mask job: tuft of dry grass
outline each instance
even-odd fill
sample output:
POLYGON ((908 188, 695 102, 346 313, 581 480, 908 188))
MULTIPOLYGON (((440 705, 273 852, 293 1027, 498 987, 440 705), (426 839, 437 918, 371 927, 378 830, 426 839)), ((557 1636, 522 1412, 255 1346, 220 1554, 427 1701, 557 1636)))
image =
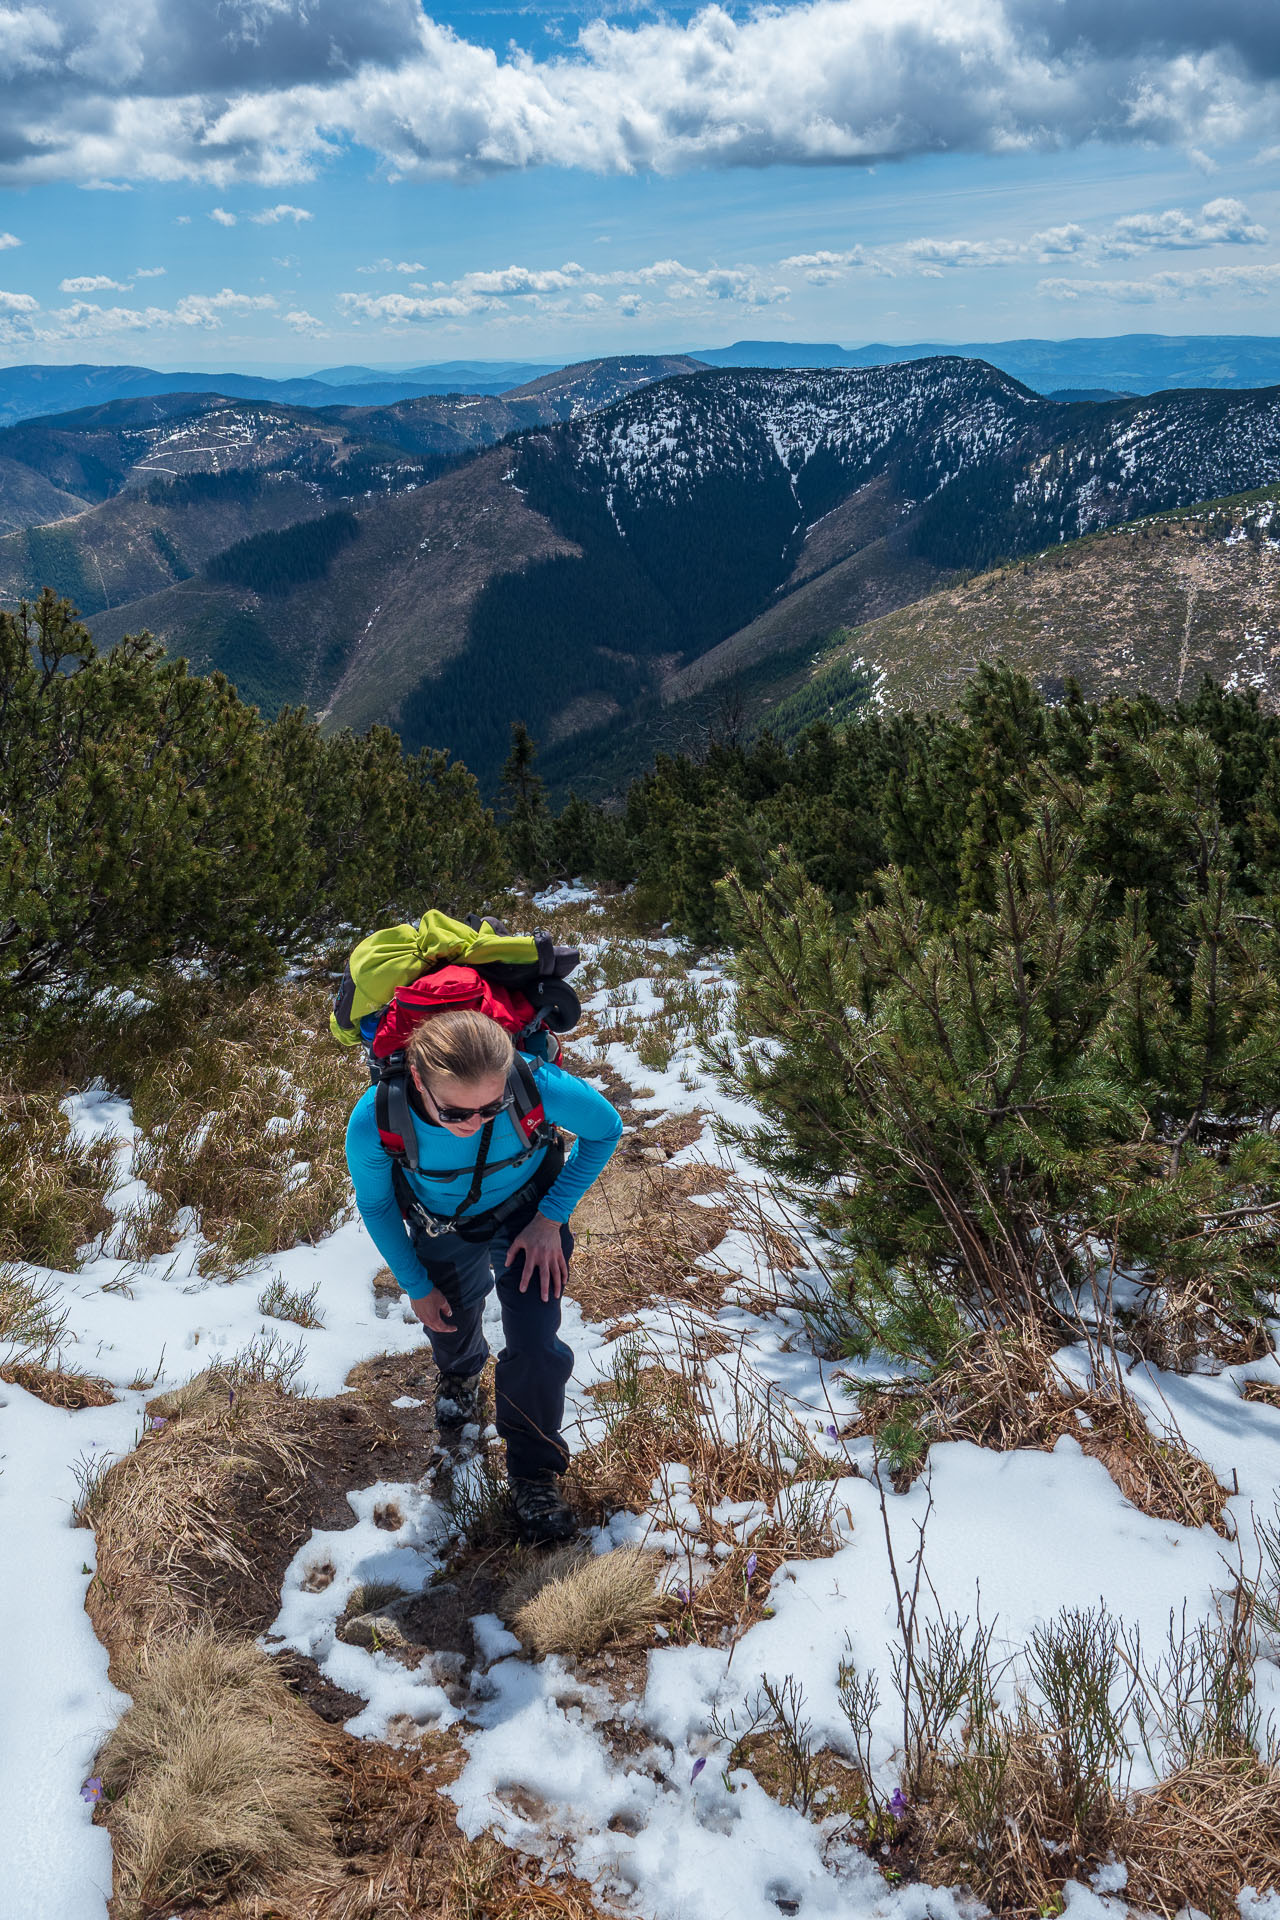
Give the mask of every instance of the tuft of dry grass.
POLYGON ((81 1248, 105 1235, 114 1222, 104 1198, 114 1182, 114 1142, 107 1140, 86 1144, 75 1137, 58 1098, 54 1094, 22 1091, 0 1083, 0 1258, 27 1261, 66 1272, 78 1269, 81 1248))
POLYGON ((1242 1397, 1246 1400, 1271 1406, 1280 1409, 1280 1382, 1250 1380, 1244 1385, 1242 1397))
POLYGON ((1280 1768, 1248 1757, 1205 1759, 1168 1777, 1133 1800, 1123 1854, 1130 1868, 1126 1896, 1132 1903, 1170 1917, 1191 1907, 1213 1916, 1213 1920, 1236 1920, 1240 1887, 1249 1885, 1261 1894, 1280 1888, 1280 1768))
MULTIPOLYGON (((689 1318, 677 1325, 675 1365, 658 1358, 639 1335, 625 1334, 613 1343, 611 1375, 588 1391, 603 1419, 604 1430, 571 1458, 565 1482, 569 1497, 594 1520, 623 1508, 640 1513, 652 1509, 655 1489, 673 1465, 687 1469, 688 1479, 681 1491, 697 1508, 698 1528, 688 1536, 687 1566, 680 1582, 682 1609, 673 1627, 674 1638, 720 1640, 760 1616, 766 1604, 769 1580, 783 1560, 824 1557, 835 1550, 833 1467, 818 1453, 788 1407, 750 1368, 741 1348, 724 1350, 723 1336, 689 1318), (717 1515, 725 1503, 758 1502, 761 1523, 746 1541, 717 1515)), ((680 1535, 688 1533, 677 1513, 658 1505, 658 1523, 680 1535)))
POLYGON ((131 1100, 138 1129, 133 1170, 151 1192, 115 1223, 111 1246, 124 1260, 155 1258, 175 1245, 186 1208, 209 1244, 201 1264, 205 1273, 232 1271, 329 1231, 350 1205, 343 1147, 346 1120, 365 1083, 361 1062, 333 1044, 327 1029, 327 983, 320 980, 277 982, 251 991, 207 981, 186 981, 160 970, 131 1003, 97 1007, 63 1027, 34 1037, 8 1061, 8 1080, 0 1083, 0 1247, 52 1265, 73 1265, 76 1246, 114 1225, 102 1202, 111 1172, 111 1143, 81 1149, 71 1138, 58 1104, 65 1094, 99 1079, 131 1100))
POLYGON ((443 1790, 465 1764, 465 1751, 453 1733, 427 1732, 412 1747, 396 1748, 326 1730, 327 1763, 340 1808, 335 1829, 338 1863, 318 1862, 277 1882, 268 1895, 233 1898, 215 1908, 222 1920, 605 1920, 588 1885, 560 1869, 550 1881, 542 1863, 484 1836, 472 1842, 457 1831, 456 1807, 443 1790))
POLYGON ((145 1644, 129 1686, 132 1702, 106 1742, 99 1759, 116 1862, 114 1908, 119 1920, 142 1920, 167 1908, 227 1891, 261 1891, 283 1874, 314 1868, 333 1853, 329 1812, 336 1800, 325 1774, 317 1725, 250 1641, 226 1641, 204 1628, 145 1644))
POLYGON ((541 1658, 552 1653, 585 1656, 651 1625, 664 1610, 664 1598, 654 1584, 667 1565, 664 1555, 627 1545, 598 1556, 575 1549, 544 1563, 539 1579, 532 1568, 518 1574, 504 1601, 514 1632, 541 1658), (526 1592, 532 1580, 537 1580, 534 1592, 526 1592))
POLYGON ((1051 1450, 1065 1434, 1102 1462, 1126 1499, 1146 1514, 1192 1527, 1208 1524, 1225 1537, 1223 1512, 1229 1493, 1175 1432, 1153 1433, 1117 1369, 1087 1388, 1061 1372, 1041 1330, 1030 1321, 1014 1329, 980 1331, 929 1381, 872 1385, 860 1390, 858 1419, 850 1433, 873 1435, 883 1450, 896 1487, 904 1491, 924 1465, 930 1444, 959 1438, 999 1451, 1021 1448, 1051 1450))
POLYGON ((720 1304, 727 1275, 696 1268, 695 1261, 721 1243, 731 1224, 724 1207, 694 1205, 692 1196, 723 1189, 724 1172, 704 1166, 673 1167, 640 1157, 643 1146, 660 1143, 656 1128, 640 1139, 629 1138, 575 1212, 574 1229, 578 1239, 570 1288, 587 1316, 600 1321, 615 1318, 656 1300, 675 1299, 714 1307, 720 1304))
POLYGON ((0 1380, 22 1388, 48 1404, 66 1410, 78 1410, 112 1404, 116 1396, 110 1384, 103 1379, 61 1366, 47 1367, 30 1362, 17 1362, 0 1367, 0 1380))
POLYGON ((193 1611, 214 1619, 266 1610, 275 1596, 275 1582, 265 1578, 258 1550, 260 1536, 280 1526, 296 1502, 307 1464, 304 1406, 276 1380, 256 1377, 260 1353, 245 1366, 213 1369, 149 1403, 150 1426, 138 1448, 108 1468, 95 1492, 93 1520, 98 1549, 98 1570, 87 1601, 98 1632, 110 1644, 142 1644, 150 1635, 184 1625, 193 1611))

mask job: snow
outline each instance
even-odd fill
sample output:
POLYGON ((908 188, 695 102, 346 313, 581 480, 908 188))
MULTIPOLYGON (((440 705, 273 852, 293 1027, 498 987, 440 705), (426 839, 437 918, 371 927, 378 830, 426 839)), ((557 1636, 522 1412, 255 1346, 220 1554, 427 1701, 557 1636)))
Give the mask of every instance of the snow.
MULTIPOLYGON (((878 1484, 869 1445, 837 1437, 851 1409, 847 1388, 878 1368, 817 1359, 785 1286, 738 1227, 702 1262, 741 1277, 713 1317, 678 1302, 637 1311, 634 1337, 676 1364, 691 1329, 715 1327, 730 1347, 706 1360, 705 1395, 726 1434, 766 1402, 803 1427, 813 1446, 844 1469, 830 1489, 837 1546, 830 1558, 785 1564, 770 1584, 769 1611, 729 1646, 678 1645, 659 1633, 639 1696, 619 1699, 554 1656, 537 1663, 493 1614, 473 1621, 477 1666, 463 1675, 457 1654, 433 1653, 411 1667, 387 1647, 347 1645, 336 1630, 353 1591, 374 1580, 419 1593, 446 1561, 452 1526, 431 1481, 350 1489, 350 1525, 314 1531, 288 1567, 267 1648, 294 1647, 365 1704, 348 1724, 355 1735, 409 1741, 424 1727, 455 1727, 468 1759, 451 1790, 466 1834, 488 1831, 592 1881, 635 1920, 773 1920, 794 1901, 809 1920, 960 1920, 977 1909, 948 1890, 892 1887, 822 1809, 807 1817, 770 1799, 744 1769, 729 1773, 725 1730, 741 1723, 764 1679, 793 1678, 818 1739, 852 1752, 836 1686, 842 1657, 881 1677, 871 1755, 888 1794, 900 1725, 889 1674, 897 1605, 885 1534, 902 1577, 921 1541, 936 1608, 991 1627, 997 1661, 1017 1655, 1036 1625, 1065 1608, 1105 1605, 1158 1651, 1171 1615, 1207 1619, 1280 1484, 1280 1424, 1273 1409, 1240 1398, 1246 1378, 1280 1378, 1276 1360, 1181 1377, 1135 1366, 1128 1384, 1155 1429, 1175 1424, 1228 1488, 1237 1540, 1149 1518, 1128 1504, 1101 1464, 1066 1437, 1050 1452, 994 1453, 964 1442, 933 1447, 928 1470, 901 1496, 878 1484)), ((266 1326, 300 1343, 307 1391, 334 1395, 360 1358, 419 1345, 417 1323, 375 1301, 370 1282, 381 1263, 357 1219, 313 1247, 295 1248, 232 1282, 201 1279, 194 1233, 167 1258, 136 1267, 105 1255, 58 1281, 75 1333, 66 1357, 117 1387, 113 1406, 67 1414, 3 1387, 4 1474, 0 1479, 0 1618, 10 1625, 1 1711, 0 1815, 7 1868, 0 1919, 104 1920, 110 1847, 79 1796, 99 1739, 123 1706, 82 1608, 93 1564, 93 1535, 69 1524, 76 1458, 116 1456, 134 1443, 149 1394, 242 1347, 266 1326), (323 1327, 307 1331, 263 1321, 256 1299, 275 1273, 295 1290, 315 1286, 323 1327)), ((668 1555, 668 1582, 695 1586, 715 1571, 683 1466, 665 1464, 646 1515, 617 1514, 591 1537, 595 1552, 642 1541, 668 1555)), ((660 1072, 642 1065, 630 1043, 609 1042, 599 1058, 644 1093, 640 1109, 753 1118, 715 1091, 686 1043, 660 1072)), ((599 1431, 600 1410, 586 1390, 608 1375, 619 1351, 567 1296, 563 1335, 576 1352, 568 1438, 577 1449, 599 1431)), ((125 1104, 92 1090, 67 1108, 77 1132, 118 1140, 116 1208, 142 1194, 131 1174, 132 1123, 125 1104)), ((1071 1920, 1122 1920, 1124 1869, 1117 1861, 1063 1895, 1071 1920)), ((662 986, 643 975, 589 998, 596 1013, 624 1005, 641 1026, 661 1008, 662 986)), ((745 1543, 770 1516, 763 1501, 723 1502, 715 1518, 745 1543)), ((678 1159, 717 1158, 727 1178, 750 1181, 750 1164, 706 1133, 678 1159)), ((1258 1703, 1280 1716, 1280 1670, 1263 1661, 1257 1672, 1258 1703)), ((1241 1920, 1280 1920, 1280 1900, 1241 1893, 1241 1920)), ((1015 1659, 1000 1682, 1006 1700, 1028 1678, 1015 1659)), ((584 901, 577 885, 542 897, 542 906, 584 901)), ((723 985, 716 967, 693 970, 705 992, 723 985)))
MULTIPOLYGON (((301 1347, 306 1390, 320 1395, 339 1392, 350 1368, 368 1355, 418 1346, 422 1333, 396 1310, 379 1318, 370 1281, 383 1263, 357 1218, 314 1247, 296 1247, 232 1282, 203 1278, 197 1270, 203 1243, 192 1233, 170 1254, 144 1264, 99 1256, 72 1275, 33 1269, 36 1278, 54 1282, 71 1317, 62 1355, 67 1363, 107 1380, 119 1397, 108 1407, 69 1411, 49 1407, 19 1387, 0 1384, 0 1619, 5 1625, 0 1678, 0 1857, 7 1867, 0 1891, 0 1920, 56 1915, 58 1920, 104 1920, 111 1873, 109 1836, 91 1823, 91 1806, 79 1796, 97 1749, 127 1701, 108 1681, 107 1660, 83 1609, 95 1562, 93 1533, 72 1525, 77 1463, 117 1458, 136 1445, 150 1395, 188 1379, 218 1357, 228 1358, 265 1330, 301 1347), (295 1290, 318 1284, 317 1307, 325 1327, 308 1331, 263 1318, 256 1304, 262 1289, 278 1273, 295 1290)), ((134 1130, 127 1103, 94 1088, 64 1104, 74 1132, 86 1140, 116 1138, 118 1183, 108 1202, 117 1213, 146 1193, 129 1172, 134 1130)))

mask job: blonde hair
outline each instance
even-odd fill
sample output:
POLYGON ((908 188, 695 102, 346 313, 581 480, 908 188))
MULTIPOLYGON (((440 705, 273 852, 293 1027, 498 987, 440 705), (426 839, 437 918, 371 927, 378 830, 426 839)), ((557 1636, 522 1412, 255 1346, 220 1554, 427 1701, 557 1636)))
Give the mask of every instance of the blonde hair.
POLYGON ((450 1077, 462 1083, 474 1083, 493 1075, 507 1076, 512 1064, 514 1049, 510 1035, 494 1019, 473 1009, 449 1009, 421 1022, 410 1035, 405 1048, 408 1065, 428 1087, 436 1077, 450 1077))

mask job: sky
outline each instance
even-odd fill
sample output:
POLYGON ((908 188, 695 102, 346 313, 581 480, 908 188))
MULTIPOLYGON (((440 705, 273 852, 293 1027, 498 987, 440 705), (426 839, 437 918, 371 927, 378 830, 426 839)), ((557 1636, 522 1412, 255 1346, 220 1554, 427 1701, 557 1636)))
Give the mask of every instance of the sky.
POLYGON ((165 369, 391 367, 473 358, 559 363, 603 353, 686 351, 748 339, 892 344, 1159 333, 1275 333, 1280 300, 1280 3, 1266 0, 806 0, 766 6, 650 7, 612 0, 575 12, 544 3, 424 9, 419 0, 39 0, 0 7, 0 352, 7 363, 133 362, 165 369))

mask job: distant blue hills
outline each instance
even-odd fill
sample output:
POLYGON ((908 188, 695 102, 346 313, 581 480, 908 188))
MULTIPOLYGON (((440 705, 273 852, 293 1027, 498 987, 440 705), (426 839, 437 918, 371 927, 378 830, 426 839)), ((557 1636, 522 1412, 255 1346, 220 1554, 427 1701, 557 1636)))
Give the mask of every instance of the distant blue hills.
POLYGON ((1144 394, 1176 388, 1257 388, 1280 384, 1280 338, 1264 336, 1180 336, 1133 334, 1114 337, 1049 340, 1036 338, 956 344, 871 345, 847 348, 838 345, 742 340, 727 348, 695 349, 692 356, 714 366, 807 367, 862 367, 954 355, 986 361, 1039 393, 1056 395, 1058 391, 1144 394))
MULTIPOLYGON (((727 347, 700 349, 692 357, 714 367, 865 367, 955 355, 986 361, 1040 393, 1067 400, 1115 394, 1145 394, 1175 388, 1254 388, 1280 385, 1280 338, 1267 336, 1130 334, 1116 337, 1051 340, 1033 338, 996 342, 841 345, 834 343, 739 341, 727 347)), ((162 371, 133 365, 22 365, 0 368, 0 427, 35 416, 58 414, 118 399, 177 393, 217 393, 228 397, 309 407, 390 405, 402 400, 453 393, 492 395, 506 393, 559 370, 559 363, 469 360, 430 363, 403 369, 342 365, 295 377, 271 378, 235 372, 162 371)))

